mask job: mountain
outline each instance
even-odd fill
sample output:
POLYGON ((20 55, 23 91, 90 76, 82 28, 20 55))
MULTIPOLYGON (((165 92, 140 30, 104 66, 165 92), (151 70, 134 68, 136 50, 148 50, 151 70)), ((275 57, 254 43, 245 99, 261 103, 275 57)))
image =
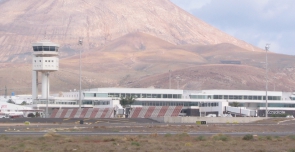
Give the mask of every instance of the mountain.
POLYGON ((84 37, 84 50, 91 50, 99 48, 111 41, 127 34, 137 32, 142 32, 157 37, 173 44, 196 44, 209 45, 223 43, 230 43, 249 50, 259 51, 260 50, 223 32, 198 19, 176 6, 168 0, 142 0, 138 1, 132 0, 89 0, 85 1, 81 0, 20 0, 2 0, 0 3, 0 34, 0 62, 17 62, 30 61, 31 43, 47 38, 61 45, 62 58, 73 54, 73 51, 78 50, 77 43, 79 37, 84 37))
MULTIPOLYGON (((190 89, 242 89, 265 90, 265 51, 233 37, 213 27, 181 9, 168 0, 89 0, 85 1, 81 0, 1 0, 0 5, 0 61, 0 91, 6 86, 17 93, 31 93, 31 60, 32 52, 31 43, 45 39, 49 39, 54 42, 60 44, 60 70, 50 74, 51 92, 67 91, 79 88, 79 52, 82 51, 82 88, 105 87, 145 87, 168 88, 171 77, 171 88, 190 89), (83 37, 83 47, 77 45, 79 37, 83 37), (225 64, 223 63, 234 61, 240 64, 225 64)), ((269 86, 274 90, 293 91, 295 83, 295 57, 268 52, 269 72, 269 86)))

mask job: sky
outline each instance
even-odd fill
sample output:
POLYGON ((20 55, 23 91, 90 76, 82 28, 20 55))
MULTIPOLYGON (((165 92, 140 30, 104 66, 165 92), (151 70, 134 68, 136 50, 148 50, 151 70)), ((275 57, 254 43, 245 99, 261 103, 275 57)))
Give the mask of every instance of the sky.
POLYGON ((264 49, 266 44, 270 43, 270 51, 283 54, 295 55, 295 0, 170 0, 172 2, 200 19, 224 32, 258 47, 264 49))

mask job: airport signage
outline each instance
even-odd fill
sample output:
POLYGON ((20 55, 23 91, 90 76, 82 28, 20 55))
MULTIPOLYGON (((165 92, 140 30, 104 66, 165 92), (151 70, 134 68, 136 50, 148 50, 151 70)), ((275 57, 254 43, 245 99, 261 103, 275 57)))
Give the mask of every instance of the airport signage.
POLYGON ((285 114, 285 111, 268 111, 268 114, 285 114))
POLYGON ((207 124, 206 121, 196 121, 196 124, 201 125, 206 125, 207 124))

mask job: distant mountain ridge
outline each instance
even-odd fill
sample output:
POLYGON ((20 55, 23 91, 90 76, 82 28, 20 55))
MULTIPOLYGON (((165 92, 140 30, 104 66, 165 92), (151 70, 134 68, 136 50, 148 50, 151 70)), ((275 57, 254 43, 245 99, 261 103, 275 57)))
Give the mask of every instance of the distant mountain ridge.
POLYGON ((159 38, 174 44, 190 44, 209 45, 223 43, 231 43, 247 50, 255 50, 260 50, 219 30, 198 19, 192 15, 179 8, 168 0, 142 0, 138 1, 130 0, 89 0, 85 1, 81 0, 9 0, 0 1, 0 14, 2 14, 0 18, 0 62, 22 62, 29 59, 29 54, 26 52, 31 52, 31 43, 46 38, 60 44, 61 48, 62 56, 74 55, 69 51, 77 50, 77 41, 79 37, 84 37, 84 46, 85 50, 97 49, 115 39, 130 33, 141 32, 152 35, 159 38))
MULTIPOLYGON (((79 57, 78 52, 82 50, 82 88, 86 89, 98 87, 140 87, 169 88, 170 76, 173 89, 177 89, 177 83, 180 89, 240 89, 265 90, 265 51, 233 37, 211 26, 176 6, 168 0, 52 0, 2 0, 0 5, 0 89, 6 86, 18 94, 31 92, 31 58, 32 52, 31 43, 45 39, 45 38, 60 44, 60 70, 50 74, 51 92, 67 91, 77 89, 79 84, 79 57), (239 65, 230 64, 226 65, 220 61, 238 61, 239 65), (83 37, 83 46, 78 46, 79 37, 83 37)), ((270 52, 268 56, 269 78, 268 82, 271 90, 295 91, 295 57, 270 52)))

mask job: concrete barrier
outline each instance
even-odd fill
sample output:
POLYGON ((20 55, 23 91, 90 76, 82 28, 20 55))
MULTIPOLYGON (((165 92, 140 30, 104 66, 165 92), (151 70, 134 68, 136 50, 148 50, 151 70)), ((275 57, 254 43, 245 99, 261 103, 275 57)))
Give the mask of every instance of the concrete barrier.
POLYGON ((159 122, 166 123, 196 123, 196 121, 205 121, 208 123, 206 124, 215 123, 248 123, 257 121, 267 119, 269 118, 261 117, 160 117, 156 118, 150 118, 159 122))

